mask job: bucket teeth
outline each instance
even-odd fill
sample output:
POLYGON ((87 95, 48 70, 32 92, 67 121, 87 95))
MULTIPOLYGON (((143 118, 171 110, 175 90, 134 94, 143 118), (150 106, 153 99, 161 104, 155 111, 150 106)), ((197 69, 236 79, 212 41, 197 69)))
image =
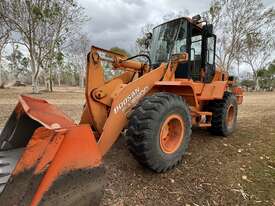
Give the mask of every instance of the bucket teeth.
POLYGON ((0 151, 0 193, 4 190, 5 186, 9 179, 23 151, 23 148, 18 149, 5 151, 0 151))

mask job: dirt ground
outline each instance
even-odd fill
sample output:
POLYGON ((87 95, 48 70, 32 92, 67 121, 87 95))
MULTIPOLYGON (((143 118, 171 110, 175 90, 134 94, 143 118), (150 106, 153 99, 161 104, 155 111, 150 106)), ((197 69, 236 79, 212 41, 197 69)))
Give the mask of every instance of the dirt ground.
MULTIPOLYGON (((127 150, 122 136, 107 155, 105 159, 108 182, 101 206, 110 205, 120 206, 125 205, 183 205, 187 206, 208 205, 275 205, 275 93, 247 93, 244 100, 244 104, 239 107, 238 124, 236 132, 229 138, 211 136, 206 130, 194 129, 188 151, 180 165, 173 170, 163 174, 156 174, 142 167, 135 161, 127 150)), ((84 99, 83 91, 75 88, 59 88, 53 93, 43 93, 33 96, 44 98, 61 108, 64 112, 77 121, 79 120, 84 99)), ((1 129, 16 104, 18 95, 22 93, 30 95, 31 87, 0 90, 0 127, 1 129)))

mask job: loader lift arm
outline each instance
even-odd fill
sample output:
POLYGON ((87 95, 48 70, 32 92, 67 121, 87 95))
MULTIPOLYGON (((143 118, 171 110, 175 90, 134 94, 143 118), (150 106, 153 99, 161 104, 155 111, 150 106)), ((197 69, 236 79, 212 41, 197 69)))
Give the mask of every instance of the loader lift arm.
POLYGON ((93 46, 89 55, 87 69, 86 99, 88 109, 85 109, 82 115, 81 123, 85 123, 89 122, 99 135, 98 146, 103 156, 108 151, 119 135, 127 123, 127 114, 136 103, 151 90, 155 82, 161 80, 165 71, 165 65, 163 65, 149 73, 148 70, 148 65, 138 62, 130 60, 124 61, 126 58, 121 58, 121 55, 101 49, 93 46), (126 72, 110 81, 105 83, 102 64, 98 53, 99 51, 107 53, 112 56, 114 61, 112 61, 114 68, 121 68, 126 70, 126 72), (136 74, 142 70, 144 71, 144 75, 139 78, 133 79, 136 74), (83 117, 90 117, 88 119, 83 117))

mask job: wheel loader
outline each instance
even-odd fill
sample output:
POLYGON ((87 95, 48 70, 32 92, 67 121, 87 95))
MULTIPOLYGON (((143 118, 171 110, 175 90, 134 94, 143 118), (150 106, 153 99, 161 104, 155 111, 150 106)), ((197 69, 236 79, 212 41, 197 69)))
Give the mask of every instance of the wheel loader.
POLYGON ((236 86, 235 79, 215 64, 216 37, 213 33, 212 25, 205 23, 198 15, 192 18, 182 17, 162 24, 154 28, 152 33, 147 34, 147 42, 150 42, 150 54, 141 54, 129 57, 110 51, 93 46, 87 57, 87 70, 85 94, 86 100, 80 122, 76 123, 53 105, 44 100, 27 96, 21 95, 18 103, 2 131, 0 138, 0 205, 11 206, 66 205, 98 205, 102 196, 105 170, 102 159, 119 137, 125 138, 130 152, 137 161, 146 167, 158 173, 167 171, 178 165, 186 152, 191 135, 191 127, 205 128, 213 134, 220 136, 229 136, 236 128, 238 106, 243 100, 242 89, 236 86))

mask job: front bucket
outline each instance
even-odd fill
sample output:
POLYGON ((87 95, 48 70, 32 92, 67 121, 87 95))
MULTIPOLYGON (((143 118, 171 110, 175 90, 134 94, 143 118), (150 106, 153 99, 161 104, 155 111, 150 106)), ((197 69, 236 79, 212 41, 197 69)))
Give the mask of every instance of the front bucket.
POLYGON ((33 206, 40 205, 76 205, 80 206, 89 205, 98 205, 103 192, 104 176, 104 169, 101 161, 102 157, 99 150, 94 136, 89 125, 75 125, 73 121, 67 117, 54 106, 43 100, 31 98, 32 97, 21 96, 20 100, 11 116, 7 122, 0 136, 0 193, 0 205, 12 206, 15 205, 33 206))
POLYGON ((6 150, 20 148, 26 146, 29 140, 36 129, 42 126, 51 130, 73 127, 75 125, 73 121, 69 118, 62 112, 53 105, 49 104, 46 100, 39 99, 26 96, 20 96, 19 101, 11 116, 9 118, 0 136, 0 150, 6 150))

